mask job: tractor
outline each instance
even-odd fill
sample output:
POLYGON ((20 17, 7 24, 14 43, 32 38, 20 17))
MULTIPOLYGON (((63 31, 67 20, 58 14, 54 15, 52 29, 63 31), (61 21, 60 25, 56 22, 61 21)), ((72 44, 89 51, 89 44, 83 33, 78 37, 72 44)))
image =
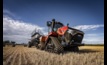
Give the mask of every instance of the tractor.
POLYGON ((29 45, 30 43, 29 48, 31 44, 32 46, 32 44, 36 46, 36 48, 47 51, 57 53, 61 53, 66 50, 75 51, 79 51, 79 48, 77 47, 85 45, 82 43, 82 41, 84 36, 84 32, 73 28, 68 26, 70 25, 69 24, 65 25, 60 22, 55 21, 55 19, 52 19, 52 21, 47 21, 48 33, 48 35, 40 35, 40 33, 39 32, 35 32, 32 36, 32 38, 30 42, 29 41, 29 45))
POLYGON ((39 40, 40 37, 44 35, 43 34, 39 29, 35 29, 31 34, 31 39, 29 39, 30 41, 28 43, 28 47, 31 48, 32 46, 36 46, 36 48, 38 48, 39 40))

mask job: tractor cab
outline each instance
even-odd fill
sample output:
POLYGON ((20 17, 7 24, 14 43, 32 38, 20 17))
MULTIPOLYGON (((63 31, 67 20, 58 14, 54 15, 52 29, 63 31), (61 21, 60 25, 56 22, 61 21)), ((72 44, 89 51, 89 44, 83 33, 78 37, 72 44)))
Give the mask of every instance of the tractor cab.
POLYGON ((59 28, 65 26, 61 23, 54 20, 56 19, 52 19, 52 23, 51 21, 47 21, 48 31, 48 33, 52 32, 56 32, 58 29, 59 28))

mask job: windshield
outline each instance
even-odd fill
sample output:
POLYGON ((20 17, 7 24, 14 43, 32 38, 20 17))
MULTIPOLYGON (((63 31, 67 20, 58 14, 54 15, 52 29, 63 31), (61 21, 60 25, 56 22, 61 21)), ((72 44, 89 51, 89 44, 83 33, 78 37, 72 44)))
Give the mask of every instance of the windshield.
POLYGON ((54 31, 58 31, 56 30, 64 25, 59 24, 55 24, 54 29, 54 31))
POLYGON ((51 26, 48 26, 48 33, 54 31, 52 32, 56 32, 58 28, 63 27, 61 26, 65 26, 61 23, 59 22, 57 22, 54 24, 54 28, 51 24, 51 26))
POLYGON ((52 31, 52 28, 50 27, 48 27, 48 33, 52 31))

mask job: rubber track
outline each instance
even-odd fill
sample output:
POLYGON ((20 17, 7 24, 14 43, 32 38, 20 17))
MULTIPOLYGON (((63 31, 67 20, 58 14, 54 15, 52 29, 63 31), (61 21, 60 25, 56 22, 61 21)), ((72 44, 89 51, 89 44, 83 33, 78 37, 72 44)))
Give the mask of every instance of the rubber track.
POLYGON ((63 52, 64 48, 63 47, 59 41, 58 38, 54 37, 50 37, 52 41, 57 49, 58 53, 59 53, 63 52))

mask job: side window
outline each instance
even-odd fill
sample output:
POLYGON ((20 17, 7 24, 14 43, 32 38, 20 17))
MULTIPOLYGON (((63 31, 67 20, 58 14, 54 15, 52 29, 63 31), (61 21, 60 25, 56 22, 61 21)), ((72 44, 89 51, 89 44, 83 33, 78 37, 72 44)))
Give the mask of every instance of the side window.
POLYGON ((64 25, 59 24, 55 24, 54 31, 58 31, 56 30, 64 25))
POLYGON ((52 32, 52 26, 48 26, 48 33, 52 32))
POLYGON ((52 30, 52 28, 50 26, 48 32, 51 32, 52 30))

